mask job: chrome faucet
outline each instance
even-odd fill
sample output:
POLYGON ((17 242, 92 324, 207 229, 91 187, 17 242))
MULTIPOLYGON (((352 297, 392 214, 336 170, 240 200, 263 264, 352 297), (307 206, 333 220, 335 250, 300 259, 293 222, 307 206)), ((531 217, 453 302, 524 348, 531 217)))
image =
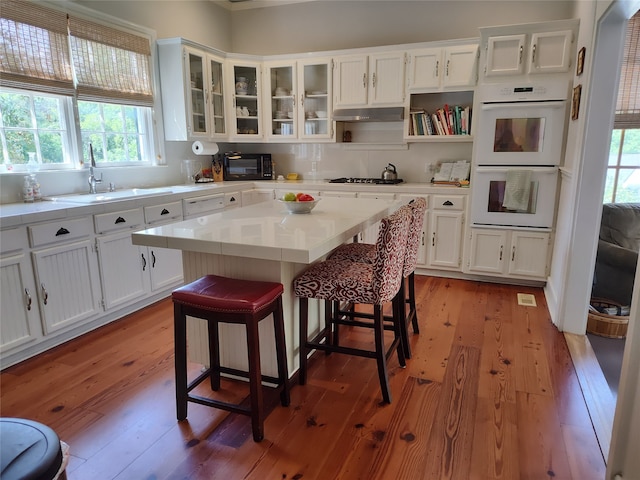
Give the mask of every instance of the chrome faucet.
POLYGON ((102 182, 102 174, 101 174, 99 179, 95 177, 94 170, 94 166, 90 166, 90 175, 88 181, 90 189, 89 193, 93 194, 97 193, 96 188, 97 184, 102 182))
POLYGON ((102 173, 99 179, 95 177, 94 170, 96 167, 92 145, 91 142, 89 145, 91 165, 90 170, 90 175, 88 181, 90 189, 89 193, 93 194, 97 193, 96 188, 96 184, 101 183, 102 181, 102 173))

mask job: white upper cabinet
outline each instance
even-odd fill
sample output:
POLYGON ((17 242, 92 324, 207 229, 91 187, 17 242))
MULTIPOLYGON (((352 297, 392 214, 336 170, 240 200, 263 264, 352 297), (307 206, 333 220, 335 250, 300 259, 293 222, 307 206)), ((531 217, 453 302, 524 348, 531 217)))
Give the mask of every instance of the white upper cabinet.
POLYGON ((410 90, 435 90, 443 88, 476 86, 477 78, 478 44, 456 46, 420 49, 409 52, 408 71, 408 86, 410 90))
POLYGON ((573 33, 570 29, 558 31, 494 36, 488 37, 486 46, 487 50, 485 70, 485 76, 489 77, 496 76, 531 74, 568 72, 571 64, 571 49, 573 33))
POLYGON ((244 141, 262 140, 264 136, 261 115, 261 101, 262 83, 261 70, 262 66, 261 62, 232 60, 228 64, 228 70, 229 74, 227 82, 234 90, 230 98, 229 106, 230 132, 232 139, 244 141))
POLYGON ((179 40, 158 41, 159 59, 165 135, 166 140, 186 141, 185 140, 224 138, 226 134, 226 127, 224 97, 224 62, 222 58, 211 55, 203 50, 183 45, 179 40))
POLYGON ((280 141, 333 139, 333 131, 331 117, 331 59, 321 59, 281 62, 264 62, 264 98, 270 100, 265 102, 265 112, 266 135, 269 140, 280 141))
POLYGON ((405 81, 405 60, 406 56, 404 52, 386 52, 377 54, 344 56, 335 58, 334 79, 334 107, 402 106, 404 101, 405 93, 404 89, 405 81))

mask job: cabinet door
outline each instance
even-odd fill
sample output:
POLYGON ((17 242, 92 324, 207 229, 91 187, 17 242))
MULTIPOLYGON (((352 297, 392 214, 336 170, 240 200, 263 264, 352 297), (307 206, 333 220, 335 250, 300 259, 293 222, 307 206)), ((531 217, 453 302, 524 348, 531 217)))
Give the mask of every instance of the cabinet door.
POLYGON ((531 43, 529 59, 528 73, 543 73, 566 72, 570 66, 570 49, 572 41, 572 32, 568 30, 564 31, 535 33, 531 37, 531 43))
POLYGON ((432 48, 430 49, 422 49, 410 52, 408 72, 408 85, 410 89, 426 89, 439 88, 442 75, 442 48, 432 48))
POLYGON ((133 245, 131 241, 131 232, 127 231, 101 237, 97 240, 104 305, 107 310, 135 301, 145 296, 150 290, 149 270, 151 266, 151 260, 147 252, 147 248, 133 245))
POLYGON ((51 333, 95 316, 100 313, 100 289, 97 259, 89 240, 78 242, 32 252, 32 257, 35 269, 39 300, 45 334, 51 333))
POLYGON ((230 79, 227 83, 233 85, 235 90, 231 98, 231 102, 229 116, 233 119, 230 133, 236 137, 244 140, 261 139, 263 135, 262 129, 261 108, 260 96, 262 87, 261 68, 259 63, 246 62, 240 63, 235 62, 230 64, 230 79))
POLYGON ((488 38, 487 51, 487 56, 485 70, 486 77, 501 75, 518 75, 523 73, 524 52, 526 36, 525 34, 516 35, 498 36, 488 38))
POLYGON ((226 134, 226 120, 225 101, 224 97, 225 89, 224 63, 222 59, 209 55, 208 60, 209 87, 205 94, 210 98, 211 131, 212 137, 220 136, 224 137, 226 134))
POLYGON ((266 118, 270 126, 267 132, 267 138, 279 138, 284 140, 297 138, 297 108, 296 104, 297 84, 297 78, 295 65, 291 63, 282 64, 276 63, 268 63, 264 65, 265 75, 264 82, 265 86, 264 97, 270 101, 265 101, 266 118))
POLYGON ((477 69, 478 49, 478 45, 467 45, 463 46, 449 47, 445 49, 444 58, 444 68, 443 87, 475 86, 477 80, 477 69))
POLYGON ((39 313, 34 282, 29 257, 21 252, 14 255, 0 258, 0 319, 0 350, 4 353, 14 348, 34 340, 42 336, 42 331, 39 325, 39 313))
POLYGON ((368 103, 368 56, 364 55, 352 56, 338 57, 335 61, 334 84, 334 103, 336 107, 353 107, 366 106, 368 103))
POLYGON ((246 206, 274 199, 274 189, 254 189, 252 190, 242 191, 242 206, 246 206))
POLYGON ((369 104, 377 106, 394 105, 401 105, 404 103, 405 73, 405 54, 402 52, 390 52, 392 53, 370 55, 369 62, 370 87, 369 104))
POLYGON ((298 61, 298 137, 305 139, 332 139, 334 134, 331 121, 332 107, 332 100, 331 59, 318 59, 313 61, 298 61))
POLYGON ((181 250, 159 248, 153 247, 148 247, 148 266, 150 274, 151 284, 151 291, 156 291, 182 283, 183 279, 182 254, 181 250))
POLYGON ((544 278, 547 273, 547 260, 550 237, 548 233, 538 232, 527 232, 513 231, 511 234, 511 244, 510 259, 508 273, 514 275, 540 278, 544 278))
POLYGON ((205 55, 201 52, 185 47, 185 67, 189 80, 186 86, 188 90, 187 98, 189 99, 188 106, 190 129, 190 133, 194 138, 205 137, 209 137, 209 117, 208 104, 206 96, 206 91, 209 82, 206 68, 205 55))
MULTIPOLYGON (((377 222, 373 225, 372 225, 365 230, 359 234, 359 241, 365 243, 374 244, 377 242, 380 226, 380 222, 377 222)), ((381 199, 391 201, 395 199, 395 193, 360 193, 356 195, 358 198, 381 199)))
POLYGON ((463 212, 456 212, 442 211, 434 210, 430 215, 429 259, 428 266, 451 268, 458 269, 461 265, 461 246, 463 218, 463 212))
POLYGON ((504 263, 507 253, 504 251, 507 239, 507 231, 501 230, 477 229, 472 229, 469 262, 469 271, 499 274, 504 273, 504 263))

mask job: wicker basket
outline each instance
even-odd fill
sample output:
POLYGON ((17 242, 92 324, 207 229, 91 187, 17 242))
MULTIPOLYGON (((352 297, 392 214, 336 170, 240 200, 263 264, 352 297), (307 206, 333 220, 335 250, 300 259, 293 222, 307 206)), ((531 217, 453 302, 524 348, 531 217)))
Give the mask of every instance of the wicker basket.
MULTIPOLYGON (((590 310, 588 314, 587 332, 597 335, 610 338, 625 338, 628 326, 629 316, 617 315, 611 315, 590 310)), ((621 305, 615 302, 608 300, 593 297, 590 303, 592 307, 616 308, 620 312, 621 305)))

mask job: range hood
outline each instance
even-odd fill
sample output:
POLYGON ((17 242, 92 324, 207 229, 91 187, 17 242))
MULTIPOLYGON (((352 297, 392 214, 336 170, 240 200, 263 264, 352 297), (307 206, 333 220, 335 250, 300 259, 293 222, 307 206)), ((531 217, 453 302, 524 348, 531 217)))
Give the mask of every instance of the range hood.
POLYGON ((336 121, 359 122, 383 122, 402 121, 403 119, 404 107, 388 107, 386 108, 366 108, 344 109, 336 109, 333 113, 333 120, 336 121))

